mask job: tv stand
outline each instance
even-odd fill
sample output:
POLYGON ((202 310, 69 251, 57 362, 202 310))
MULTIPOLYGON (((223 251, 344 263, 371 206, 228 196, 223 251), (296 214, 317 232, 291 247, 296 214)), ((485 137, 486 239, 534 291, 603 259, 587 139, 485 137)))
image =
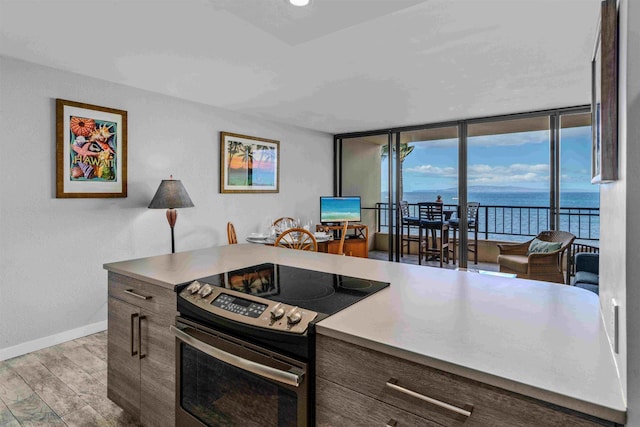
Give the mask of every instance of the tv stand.
MULTIPOLYGON (((347 229, 348 234, 345 238, 343 252, 348 255, 357 257, 368 258, 368 226, 361 224, 353 224, 349 223, 347 229)), ((339 234, 344 226, 339 224, 333 225, 318 224, 315 231, 324 232, 330 232, 334 234, 334 240, 326 242, 322 242, 318 243, 318 251, 321 252, 337 254, 341 236, 339 234)))

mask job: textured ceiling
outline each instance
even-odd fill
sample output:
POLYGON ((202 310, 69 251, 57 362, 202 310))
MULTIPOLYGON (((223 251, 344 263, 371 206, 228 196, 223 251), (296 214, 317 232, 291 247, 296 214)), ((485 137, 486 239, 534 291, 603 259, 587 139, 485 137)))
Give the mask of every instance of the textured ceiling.
POLYGON ((295 8, 280 0, 113 0, 55 1, 0 0, 0 54, 131 86, 308 128, 333 133, 365 130, 585 104, 590 102, 590 64, 600 0, 426 0, 314 0, 309 8, 295 8))

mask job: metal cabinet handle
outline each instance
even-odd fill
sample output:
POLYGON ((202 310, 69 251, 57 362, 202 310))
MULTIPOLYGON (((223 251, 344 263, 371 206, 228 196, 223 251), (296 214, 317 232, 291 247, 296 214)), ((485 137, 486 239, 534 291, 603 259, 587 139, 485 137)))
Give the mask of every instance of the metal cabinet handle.
POLYGON ((139 353, 136 351, 134 351, 134 319, 140 315, 137 313, 133 313, 131 314, 130 323, 130 347, 131 355, 132 357, 137 355, 139 353))
POLYGON ((146 355, 142 353, 142 339, 141 324, 143 319, 144 321, 147 317, 143 315, 139 316, 138 323, 138 357, 139 359, 143 359, 146 355))
POLYGON ((152 296, 146 296, 139 294, 135 292, 131 289, 128 289, 124 290, 124 294, 125 293, 140 299, 147 300, 152 299, 152 296))
POLYGON ((304 372, 292 372, 295 370, 285 371, 251 361, 219 349, 199 340, 185 332, 171 325, 170 329, 178 339, 216 359, 220 360, 238 368, 262 377, 266 378, 296 387, 301 384, 304 376, 304 372))
POLYGON ((390 419, 386 424, 386 426, 384 427, 397 427, 397 421, 393 419, 390 419))
POLYGON ((419 399, 435 405, 445 409, 449 410, 468 417, 472 414, 470 411, 460 408, 430 397, 424 395, 405 388, 397 385, 398 379, 392 378, 386 382, 386 386, 400 392, 419 399))

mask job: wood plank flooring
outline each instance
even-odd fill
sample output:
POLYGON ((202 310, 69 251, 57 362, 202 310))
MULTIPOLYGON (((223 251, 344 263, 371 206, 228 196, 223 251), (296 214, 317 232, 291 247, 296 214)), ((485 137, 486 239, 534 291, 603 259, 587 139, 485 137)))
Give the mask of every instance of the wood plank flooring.
POLYGON ((107 398, 107 332, 104 331, 11 359, 0 362, 0 427, 39 426, 118 426, 133 427, 139 425, 107 398))

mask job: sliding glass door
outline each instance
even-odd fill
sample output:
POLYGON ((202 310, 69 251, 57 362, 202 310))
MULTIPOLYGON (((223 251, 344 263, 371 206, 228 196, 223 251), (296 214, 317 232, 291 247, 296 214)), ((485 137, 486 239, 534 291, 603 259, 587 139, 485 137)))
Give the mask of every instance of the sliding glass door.
POLYGON ((590 158, 591 136, 590 109, 586 106, 546 111, 340 135, 336 135, 336 195, 361 195, 363 203, 363 220, 370 228, 370 253, 379 258, 405 262, 417 262, 417 228, 403 228, 403 216, 418 217, 417 203, 441 200, 451 214, 449 246, 457 267, 467 268, 467 262, 495 264, 497 253, 496 241, 525 241, 545 230, 562 230, 571 232, 580 240, 590 240, 597 244, 599 225, 599 188, 590 184, 590 158), (405 201, 409 212, 401 213, 405 201))

